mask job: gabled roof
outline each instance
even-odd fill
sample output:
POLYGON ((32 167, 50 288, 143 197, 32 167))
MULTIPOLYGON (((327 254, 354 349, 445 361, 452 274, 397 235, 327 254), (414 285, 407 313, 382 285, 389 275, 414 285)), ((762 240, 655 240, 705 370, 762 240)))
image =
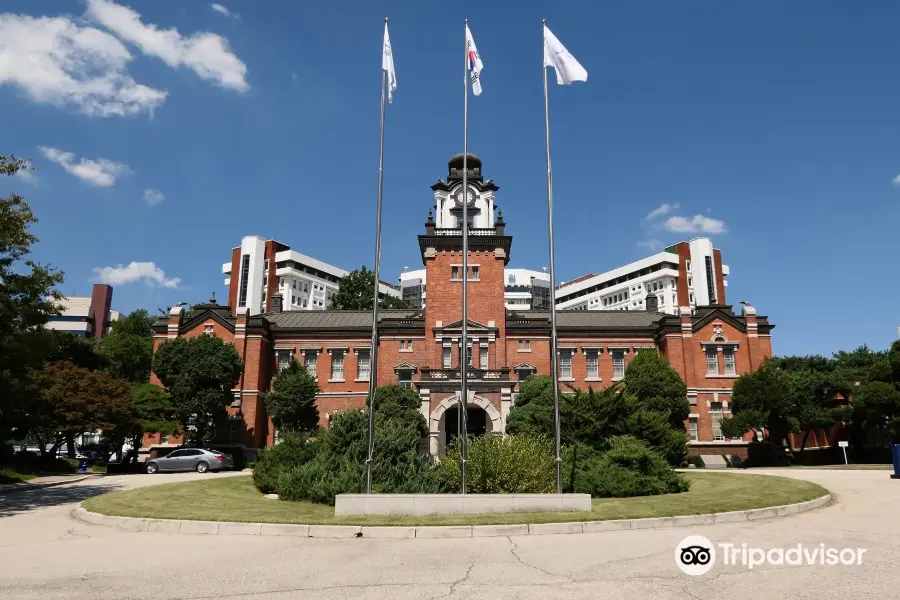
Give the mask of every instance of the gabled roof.
MULTIPOLYGON (((278 313, 268 313, 260 315, 265 319, 276 329, 347 329, 372 328, 372 310, 325 310, 323 311, 286 311, 278 313)), ((421 309, 379 309, 379 322, 402 319, 421 318, 421 309)))
MULTIPOLYGON (((641 328, 654 328, 660 319, 664 318, 664 314, 644 311, 594 311, 572 310, 557 310, 557 328, 601 328, 605 329, 614 328, 630 329, 641 328)), ((544 322, 549 323, 550 319, 550 311, 544 310, 529 310, 527 311, 511 311, 507 313, 507 321, 529 321, 537 325, 544 322)))
MULTIPOLYGON (((473 329, 496 329, 496 327, 490 327, 484 324, 478 322, 468 318, 467 323, 468 328, 473 329)), ((445 330, 450 329, 461 329, 462 325, 462 319, 458 320, 448 324, 442 325, 441 329, 445 330)))

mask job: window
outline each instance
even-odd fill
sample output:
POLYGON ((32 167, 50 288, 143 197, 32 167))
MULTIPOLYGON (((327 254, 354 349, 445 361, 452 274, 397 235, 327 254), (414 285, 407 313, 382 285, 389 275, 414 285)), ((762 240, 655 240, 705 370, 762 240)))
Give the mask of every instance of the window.
POLYGON ((572 379, 572 350, 560 350, 559 359, 559 377, 562 379, 572 379))
POLYGON ((357 352, 358 359, 357 360, 357 379, 367 381, 370 377, 370 349, 358 349, 357 352))
POLYGON ((488 349, 485 345, 479 348, 479 354, 480 368, 485 370, 489 368, 488 363, 488 349))
POLYGON ((719 375, 718 354, 715 348, 706 349, 707 375, 719 375))
POLYGON ((533 367, 523 367, 516 370, 517 375, 519 381, 524 381, 528 377, 536 372, 533 367))
POLYGON ((283 350, 276 350, 277 369, 279 373, 285 369, 289 366, 293 356, 293 351, 288 349, 283 350))
POLYGON ((712 424, 712 435, 714 441, 720 441, 725 440, 721 430, 721 421, 724 417, 723 406, 721 402, 712 402, 710 405, 710 412, 712 424))
POLYGON ((712 257, 706 255, 705 261, 709 304, 716 304, 715 282, 712 261, 712 257))
POLYGON ((442 360, 443 368, 448 369, 452 368, 452 359, 451 350, 450 346, 444 346, 442 350, 442 360))
POLYGON ((736 370, 734 348, 725 348, 723 351, 723 355, 724 375, 736 375, 736 370))
POLYGON ((460 267, 458 266, 451 266, 451 280, 459 280, 460 278, 460 267))
POLYGON ((529 340, 519 340, 518 343, 518 351, 522 352, 523 351, 531 351, 531 341, 529 340))
POLYGON ((586 371, 586 377, 589 379, 599 379, 599 358, 597 350, 588 350, 586 354, 586 362, 587 366, 586 371))
POLYGON ((472 265, 471 270, 470 280, 474 280, 477 281, 480 279, 479 274, 479 266, 473 266, 472 265))
POLYGON ((694 305, 695 301, 693 292, 692 291, 689 295, 689 301, 690 305, 694 305))
POLYGON ((317 374, 317 351, 306 351, 304 354, 304 363, 309 373, 316 377, 317 374))
MULTIPOLYGON (((470 344, 467 349, 467 355, 468 353, 466 364, 471 368, 473 364, 472 348, 470 344)), ((460 351, 459 364, 461 367, 463 363, 462 356, 462 346, 460 343, 460 351)))
POLYGON ((689 274, 692 270, 691 263, 691 260, 686 260, 686 270, 689 274))
POLYGON ((204 325, 204 333, 210 335, 214 335, 214 325, 210 323, 204 325))
POLYGON ((613 373, 613 379, 616 380, 624 378, 625 373, 624 356, 624 351, 619 350, 617 351, 612 351, 613 373))
POLYGON ((698 426, 698 422, 695 417, 691 417, 688 422, 689 434, 691 441, 699 441, 698 426))
POLYGON ((691 288, 693 287, 693 280, 692 276, 688 276, 688 287, 691 288))
POLYGON ((292 287, 293 289, 297 289, 297 282, 298 281, 294 280, 292 282, 292 287))
POLYGON ((249 266, 250 256, 245 254, 242 258, 242 263, 240 276, 241 276, 239 288, 239 294, 238 307, 245 307, 247 299, 247 292, 249 272, 249 266))
POLYGON ((408 369, 398 371, 398 383, 401 388, 412 388, 412 371, 408 369))
POLYGON ((399 350, 402 352, 413 352, 413 344, 412 340, 400 340, 400 346, 399 350))
POLYGON ((690 391, 687 396, 689 403, 690 406, 696 406, 697 404, 697 397, 696 392, 691 393, 690 391))
POLYGON ((344 378, 343 364, 344 360, 344 350, 332 350, 331 373, 330 379, 335 380, 343 380, 344 378))
POLYGON ((186 450, 177 450, 173 452, 172 452, 165 456, 165 458, 176 458, 188 456, 188 451, 186 450))

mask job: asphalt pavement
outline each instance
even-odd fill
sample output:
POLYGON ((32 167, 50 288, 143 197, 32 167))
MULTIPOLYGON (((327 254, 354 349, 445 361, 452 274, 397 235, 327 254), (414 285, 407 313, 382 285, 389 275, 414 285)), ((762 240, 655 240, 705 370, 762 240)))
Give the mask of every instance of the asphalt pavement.
POLYGON ((679 528, 562 535, 456 539, 338 539, 283 538, 124 531, 74 520, 70 515, 79 500, 112 490, 230 474, 184 474, 112 476, 0 496, 0 599, 40 598, 73 600, 214 598, 218 599, 388 599, 487 598, 524 600, 532 598, 743 600, 769 598, 863 600, 900 597, 900 483, 884 471, 779 470, 776 474, 814 481, 832 490, 836 503, 804 514, 761 521, 679 528), (721 543, 750 550, 793 549, 865 549, 861 564, 763 565, 722 564, 721 543), (714 567, 701 577, 686 575, 676 566, 675 547, 688 535, 702 535, 720 549, 714 567))

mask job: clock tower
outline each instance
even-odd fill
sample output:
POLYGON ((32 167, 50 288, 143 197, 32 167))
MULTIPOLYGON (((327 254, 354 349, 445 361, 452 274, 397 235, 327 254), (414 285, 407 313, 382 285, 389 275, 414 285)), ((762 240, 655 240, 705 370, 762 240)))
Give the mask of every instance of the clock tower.
POLYGON ((506 321, 504 268, 509 262, 512 237, 506 235, 501 210, 495 215, 495 195, 499 188, 492 181, 483 179, 481 159, 471 154, 467 156, 469 233, 468 244, 468 273, 462 273, 462 210, 466 197, 462 186, 463 172, 463 154, 458 154, 449 160, 447 180, 439 180, 432 186, 435 202, 425 225, 425 234, 418 237, 423 262, 425 266, 428 294, 423 316, 427 367, 422 368, 423 381, 419 387, 428 386, 432 405, 436 405, 443 399, 458 392, 462 313, 462 277, 468 277, 468 335, 471 361, 470 392, 494 405, 499 415, 502 399, 509 395, 509 367, 506 354, 506 321))

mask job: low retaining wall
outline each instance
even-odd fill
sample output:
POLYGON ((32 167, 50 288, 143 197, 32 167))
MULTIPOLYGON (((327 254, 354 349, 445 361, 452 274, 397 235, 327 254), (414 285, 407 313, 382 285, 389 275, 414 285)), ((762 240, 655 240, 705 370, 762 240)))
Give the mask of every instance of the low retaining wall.
POLYGON ((748 510, 700 515, 618 520, 532 524, 454 526, 357 526, 250 523, 173 520, 109 516, 88 511, 79 505, 72 513, 73 518, 89 523, 136 532, 178 532, 188 534, 272 536, 290 536, 324 538, 451 538, 500 537, 526 535, 572 534, 679 527, 692 527, 725 523, 738 523, 794 515, 828 505, 832 499, 830 493, 819 498, 796 504, 748 510))
POLYGON ((588 512, 592 510, 590 494, 386 494, 336 494, 335 514, 339 516, 355 515, 410 516, 488 514, 550 512, 588 512))

